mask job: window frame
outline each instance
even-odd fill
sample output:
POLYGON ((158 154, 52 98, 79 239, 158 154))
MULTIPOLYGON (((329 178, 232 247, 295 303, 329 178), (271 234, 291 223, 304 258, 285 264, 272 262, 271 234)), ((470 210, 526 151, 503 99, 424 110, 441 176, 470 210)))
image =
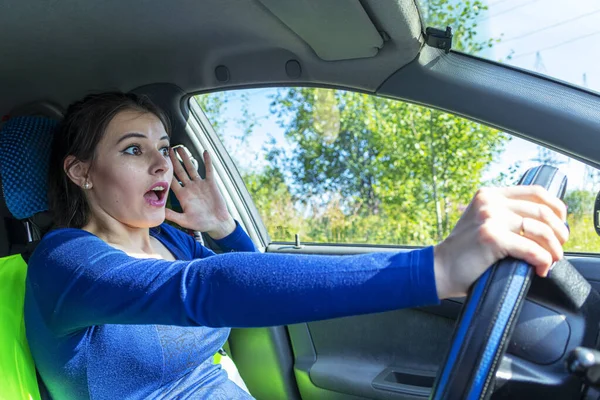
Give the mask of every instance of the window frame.
MULTIPOLYGON (((391 251, 416 249, 429 247, 433 244, 411 245, 405 244, 344 243, 312 242, 303 242, 301 236, 297 242, 292 236, 289 240, 272 240, 250 193, 234 161, 211 124, 208 118, 194 97, 198 95, 206 95, 210 92, 192 94, 187 97, 188 106, 191 113, 187 126, 199 140, 201 149, 207 149, 214 155, 213 160, 216 174, 219 178, 219 186, 225 197, 228 208, 257 245, 260 251, 275 252, 286 252, 314 254, 358 254, 373 251, 391 251)), ((563 151, 559 151, 551 146, 537 141, 523 135, 506 130, 500 130, 510 136, 521 139, 596 169, 600 171, 596 166, 585 162, 578 157, 563 151)), ((467 117, 451 110, 442 110, 432 105, 416 103, 407 100, 388 97, 389 101, 400 101, 450 114, 498 130, 497 126, 467 117)), ((569 256, 586 257, 594 258, 600 256, 600 250, 596 252, 566 251, 569 256)), ((269 88, 276 89, 281 86, 229 88, 223 91, 239 92, 244 90, 269 88)), ((326 86, 318 86, 319 88, 332 90, 355 91, 350 88, 345 88, 326 86)), ((367 93, 368 95, 384 97, 375 93, 367 93)))

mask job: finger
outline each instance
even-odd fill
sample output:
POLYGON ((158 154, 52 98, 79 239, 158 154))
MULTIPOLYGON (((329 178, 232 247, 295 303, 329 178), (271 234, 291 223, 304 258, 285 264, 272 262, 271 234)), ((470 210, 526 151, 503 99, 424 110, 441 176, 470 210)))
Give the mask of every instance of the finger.
POLYGON ((507 205, 510 210, 524 218, 529 218, 537 220, 550 226, 556 236, 562 245, 568 240, 569 235, 569 231, 564 222, 553 211, 550 207, 546 205, 525 200, 508 199, 507 205))
POLYGON ((173 192, 174 192, 175 196, 179 198, 179 194, 181 193, 182 187, 178 180, 174 175, 172 178, 172 179, 170 187, 173 192))
POLYGON ((527 200, 542 204, 544 204, 552 209, 552 210, 563 222, 566 221, 567 214, 566 205, 559 199, 551 194, 539 185, 519 185, 516 186, 501 188, 502 193, 509 198, 521 200, 527 200))
POLYGON ((184 147, 178 147, 177 150, 184 163, 185 169, 188 175, 192 180, 197 179, 201 178, 200 177, 189 156, 188 153, 184 147))
POLYGON ((179 213, 167 208, 165 210, 165 217, 166 219, 179 225, 180 226, 185 228, 186 220, 186 219, 183 213, 179 213))
POLYGON ((213 174, 213 170, 212 159, 208 151, 206 149, 203 153, 203 157, 205 168, 205 179, 212 179, 213 174))
POLYGON ((182 182, 185 185, 189 180, 189 176, 188 176, 176 155, 172 147, 169 151, 173 166, 175 176, 176 176, 178 180, 182 182))
POLYGON ((553 261, 559 261, 563 256, 562 244, 558 240, 550 226, 535 219, 529 218, 521 218, 521 225, 517 234, 533 241, 550 253, 552 257, 553 261))
POLYGON ((506 235, 496 235, 492 234, 491 236, 497 236, 494 240, 498 246, 504 249, 503 253, 516 259, 525 261, 533 267, 538 275, 544 277, 546 276, 553 262, 553 257, 549 252, 537 243, 524 236, 513 233, 506 235))

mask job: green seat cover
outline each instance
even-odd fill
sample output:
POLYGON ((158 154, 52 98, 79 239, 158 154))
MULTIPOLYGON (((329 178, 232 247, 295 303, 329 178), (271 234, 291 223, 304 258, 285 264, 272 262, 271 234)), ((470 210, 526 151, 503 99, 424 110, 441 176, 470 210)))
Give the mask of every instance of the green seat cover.
POLYGON ((20 255, 15 255, 7 257, 0 258, 0 385, 0 400, 39 400, 40 396, 36 376, 35 367, 26 338, 23 311, 27 265, 20 255))

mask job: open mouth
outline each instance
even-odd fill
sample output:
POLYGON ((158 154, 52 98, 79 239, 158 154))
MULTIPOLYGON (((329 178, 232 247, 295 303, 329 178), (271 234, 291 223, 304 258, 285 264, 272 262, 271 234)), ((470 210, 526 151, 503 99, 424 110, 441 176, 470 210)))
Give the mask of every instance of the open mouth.
POLYGON ((161 182, 152 186, 144 195, 144 197, 149 204, 156 206, 161 206, 165 204, 168 191, 169 187, 166 182, 161 182))

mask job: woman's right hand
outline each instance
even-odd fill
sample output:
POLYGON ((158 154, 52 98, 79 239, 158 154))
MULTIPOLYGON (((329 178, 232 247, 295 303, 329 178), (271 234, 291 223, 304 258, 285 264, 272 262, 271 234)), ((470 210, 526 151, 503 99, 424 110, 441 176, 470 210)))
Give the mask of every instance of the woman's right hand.
POLYGON ((478 191, 449 236, 434 248, 434 267, 437 291, 439 299, 464 296, 471 285, 485 270, 497 261, 509 256, 526 261, 533 266, 539 276, 545 277, 553 263, 563 257, 562 245, 568 240, 569 232, 565 224, 567 212, 565 204, 550 194, 540 186, 515 186, 503 188, 485 188, 478 191))

